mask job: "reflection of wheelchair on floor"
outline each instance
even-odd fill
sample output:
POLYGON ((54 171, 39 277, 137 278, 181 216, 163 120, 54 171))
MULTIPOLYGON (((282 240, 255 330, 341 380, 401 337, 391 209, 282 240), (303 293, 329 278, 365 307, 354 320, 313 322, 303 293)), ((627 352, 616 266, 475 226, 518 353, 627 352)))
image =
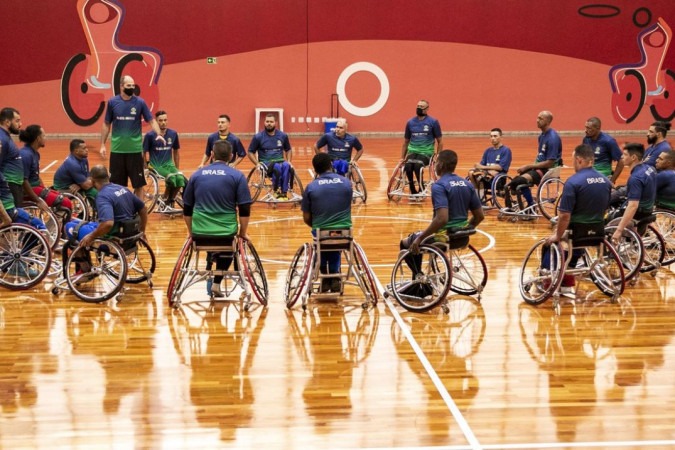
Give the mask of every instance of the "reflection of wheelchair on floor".
POLYGON ((556 214, 555 210, 557 200, 562 193, 564 183, 560 178, 560 167, 556 167, 548 170, 543 176, 539 184, 534 198, 535 202, 531 205, 527 205, 521 193, 523 189, 534 187, 530 184, 520 186, 514 194, 508 187, 504 190, 505 196, 509 196, 509 200, 503 199, 506 206, 510 203, 511 207, 504 207, 500 208, 498 218, 500 220, 509 220, 513 222, 520 220, 533 220, 543 216, 548 220, 552 219, 556 214))
POLYGON ((616 301, 623 292, 625 284, 623 265, 617 252, 604 236, 601 228, 595 233, 578 233, 584 236, 575 238, 570 231, 566 231, 561 242, 554 243, 548 246, 545 239, 539 240, 529 251, 524 259, 519 276, 519 286, 522 298, 529 304, 538 305, 550 298, 554 298, 554 308, 558 308, 560 293, 560 288, 565 277, 590 277, 591 281, 606 295, 616 301), (577 260, 576 264, 571 267, 570 263, 573 258, 577 260))
MULTIPOLYGON (((158 213, 172 217, 176 215, 182 215, 183 211, 183 206, 182 199, 183 189, 179 190, 176 195, 174 201, 170 201, 164 198, 161 192, 166 192, 166 178, 159 174, 154 168, 151 167, 145 170, 145 175, 146 185, 143 189, 143 199, 149 214, 155 209, 158 213)), ((184 177, 181 171, 169 175, 169 177, 184 177)))
POLYGON ((287 199, 283 200, 279 199, 275 193, 271 177, 265 164, 261 163, 256 167, 252 168, 247 177, 248 184, 252 200, 255 202, 261 202, 275 205, 278 203, 290 203, 297 204, 302 200, 302 196, 304 192, 303 186, 298 176, 294 167, 290 166, 289 183, 289 188, 287 192, 287 199))
POLYGON ((437 178, 435 170, 437 156, 435 153, 426 167, 428 174, 428 181, 425 177, 425 167, 421 166, 418 173, 413 176, 414 181, 420 180, 421 186, 418 186, 418 193, 412 195, 405 170, 406 163, 410 160, 400 161, 394 169, 387 188, 387 193, 388 199, 397 202, 404 198, 411 200, 423 200, 431 196, 431 185, 437 178), (418 177, 415 180, 415 175, 418 177))
POLYGON ((124 295, 124 283, 137 284, 145 281, 152 288, 152 276, 156 267, 156 258, 143 233, 130 234, 122 229, 118 235, 95 239, 89 247, 85 247, 73 240, 67 242, 62 249, 62 261, 63 267, 62 276, 54 281, 53 294, 57 295, 66 288, 83 301, 91 303, 99 303, 115 297, 120 301, 124 295))
POLYGON ((167 293, 169 305, 177 309, 181 304, 183 295, 193 286, 204 281, 203 290, 207 281, 212 281, 214 276, 223 276, 223 292, 226 301, 231 301, 236 298, 244 299, 244 310, 250 310, 253 297, 263 306, 267 305, 269 293, 266 276, 260 259, 255 249, 249 240, 238 237, 215 238, 211 237, 189 237, 184 244, 170 278, 167 293), (231 259, 232 268, 221 270, 213 268, 213 263, 215 258, 224 258, 231 259), (209 257, 209 253, 218 254, 209 257), (233 296, 238 293, 238 297, 233 296))
POLYGON ((433 242, 434 236, 429 237, 420 247, 420 253, 416 255, 407 250, 401 251, 392 271, 391 282, 385 295, 393 295, 401 306, 412 312, 425 312, 440 304, 444 312, 448 312, 446 297, 449 290, 462 295, 476 295, 480 299, 482 291, 487 282, 488 276, 487 267, 481 255, 469 242, 470 236, 476 233, 476 229, 461 229, 447 232, 448 242, 433 242))
POLYGON ((366 301, 362 305, 363 309, 376 304, 379 296, 375 276, 361 247, 353 239, 351 229, 335 230, 322 230, 316 229, 316 237, 313 243, 305 243, 298 250, 293 258, 286 277, 284 292, 284 297, 287 308, 292 308, 298 300, 301 300, 303 310, 306 310, 309 297, 313 296, 318 299, 336 299, 344 293, 344 286, 348 284, 357 285, 366 297, 366 301), (346 269, 342 269, 340 273, 320 273, 320 258, 322 252, 340 252, 342 260, 341 265, 346 265, 346 269), (340 286, 339 293, 332 289, 332 293, 322 292, 322 286, 325 280, 338 280, 340 286), (355 281, 349 281, 352 275, 355 281))
POLYGON ((11 225, 0 228, 0 286, 15 290, 21 290, 33 287, 42 281, 49 271, 51 264, 51 248, 48 242, 41 232, 30 226, 22 224, 11 224, 11 225))
POLYGON ((487 176, 486 173, 480 173, 480 171, 476 171, 475 177, 478 183, 477 193, 484 209, 489 209, 496 208, 500 210, 506 206, 505 201, 505 195, 511 195, 505 192, 506 186, 513 179, 505 173, 499 173, 494 176, 487 176))

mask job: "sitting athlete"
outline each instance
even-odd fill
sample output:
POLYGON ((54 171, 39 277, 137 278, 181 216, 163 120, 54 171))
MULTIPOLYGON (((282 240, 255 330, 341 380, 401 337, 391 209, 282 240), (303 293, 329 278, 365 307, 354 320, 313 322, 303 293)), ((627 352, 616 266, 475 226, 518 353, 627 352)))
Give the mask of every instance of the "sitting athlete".
POLYGON ((265 130, 255 134, 250 144, 248 151, 248 155, 252 162, 257 166, 261 164, 265 165, 268 174, 272 179, 274 191, 278 200, 288 200, 287 192, 292 175, 292 168, 291 164, 292 154, 292 149, 287 134, 281 131, 276 129, 276 117, 271 113, 266 115, 265 120, 265 130))
MULTIPOLYGON (((547 239, 548 249, 552 243, 560 241, 567 229, 572 230, 572 240, 588 237, 604 235, 604 217, 609 204, 612 183, 608 178, 593 168, 595 158, 593 148, 586 144, 576 146, 573 157, 575 173, 565 183, 558 207, 559 213, 557 227, 551 236, 547 239)), ((575 279, 573 275, 565 275, 562 282, 563 290, 573 288, 575 284, 575 279)), ((580 248, 573 251, 569 267, 575 267, 578 259, 584 252, 580 248)), ((543 267, 548 269, 549 260, 546 250, 542 256, 543 267)))
POLYGON ((671 211, 675 211, 675 150, 665 150, 656 158, 657 180, 656 207, 666 209, 671 211))
POLYGON ((410 119, 406 124, 404 135, 404 141, 402 149, 401 160, 407 161, 404 167, 409 184, 410 194, 415 195, 424 190, 421 179, 421 172, 424 167, 428 166, 433 155, 441 150, 442 146, 442 133, 439 121, 432 117, 427 115, 429 104, 426 100, 418 100, 416 111, 416 116, 410 119), (413 177, 413 173, 417 180, 417 185, 416 187, 413 177))
MULTIPOLYGON (((416 232, 411 234, 400 242, 400 250, 409 249, 413 254, 417 254, 422 243, 428 236, 434 236, 434 242, 448 243, 448 238, 447 234, 455 230, 468 227, 474 228, 483 221, 484 217, 482 206, 475 190, 467 180, 454 174, 458 161, 457 153, 452 150, 444 150, 439 153, 436 168, 436 173, 439 178, 432 186, 431 194, 433 209, 433 218, 425 230, 416 232), (467 218, 471 212, 471 219, 467 218)), ((418 271, 420 256, 413 256, 406 262, 414 274, 418 271)), ((410 295, 423 297, 429 293, 419 292, 411 292, 410 295)), ((419 285, 414 285, 417 290, 419 285)))
POLYGON ((244 158, 246 155, 246 151, 240 139, 235 134, 230 132, 230 117, 226 114, 221 114, 218 119, 217 124, 218 130, 208 136, 204 155, 198 167, 196 168, 200 169, 209 163, 213 161, 212 152, 214 143, 220 140, 227 140, 232 145, 233 149, 231 160, 228 162, 232 167, 236 167, 244 158))
POLYGON ((149 131, 145 136, 143 142, 143 150, 146 155, 145 159, 146 165, 153 168, 160 175, 165 178, 165 191, 163 194, 163 199, 169 209, 173 209, 173 204, 176 196, 185 185, 186 180, 182 173, 178 170, 180 160, 179 155, 180 146, 178 133, 174 130, 168 128, 168 114, 164 111, 156 111, 155 116, 161 134, 164 138, 164 142, 157 140, 157 133, 154 131, 149 131))
POLYGON ((19 138, 26 145, 20 149, 20 153, 24 171, 24 200, 33 201, 42 209, 46 207, 50 207, 64 219, 69 219, 72 213, 72 204, 70 199, 66 198, 57 191, 46 188, 40 174, 40 154, 39 149, 45 146, 45 134, 43 128, 39 125, 31 125, 20 131, 19 138))
POLYGON ((347 133, 347 119, 339 118, 335 127, 335 132, 325 134, 318 140, 314 146, 315 155, 319 153, 321 148, 325 146, 327 150, 327 154, 331 157, 333 170, 338 174, 344 176, 348 173, 351 162, 357 162, 363 154, 363 146, 357 137, 347 133), (356 155, 352 157, 353 149, 357 150, 356 155))
MULTIPOLYGON (((529 208, 535 204, 529 188, 540 183, 543 176, 548 170, 557 166, 562 165, 562 142, 557 132, 550 126, 553 119, 553 114, 549 111, 541 111, 537 118, 537 125, 541 132, 538 138, 538 151, 536 159, 534 163, 517 168, 518 176, 514 177, 509 186, 512 193, 517 196, 522 195, 527 202, 529 208)), ((510 196, 506 196, 506 207, 512 208, 510 196)))
POLYGON ((93 200, 97 197, 97 191, 89 174, 88 153, 88 148, 85 142, 80 139, 73 139, 70 143, 70 154, 56 171, 54 175, 54 189, 63 192, 68 192, 75 194, 82 191, 85 196, 93 200))
POLYGON ((493 128, 490 132, 490 138, 492 146, 487 148, 484 152, 481 161, 475 164, 473 168, 469 170, 468 176, 475 189, 483 188, 488 189, 494 177, 500 173, 507 173, 510 167, 512 156, 511 148, 501 143, 502 135, 502 130, 499 128, 493 128))
MULTIPOLYGON (((305 224, 312 228, 312 233, 316 236, 316 229, 323 230, 349 229, 352 225, 351 217, 352 191, 351 181, 341 175, 333 173, 331 157, 325 153, 318 153, 312 158, 312 163, 317 176, 307 187, 303 194, 301 206, 303 213, 303 220, 305 224)), ((340 274, 341 251, 332 252, 322 251, 320 257, 320 273, 325 274, 340 274)), ((339 278, 322 278, 321 292, 341 292, 341 282, 339 278)))
MULTIPOLYGON (((235 235, 246 238, 252 200, 250 194, 246 178, 240 171, 228 165, 232 152, 232 145, 227 140, 218 140, 213 147, 214 163, 196 171, 192 175, 184 191, 184 218, 188 231, 195 240, 227 245, 231 244, 235 235), (239 224, 236 217, 239 216, 239 224)), ((211 269, 211 264, 215 261, 217 271, 227 271, 232 261, 231 257, 209 252, 207 270, 211 269)), ((211 282, 207 284, 207 293, 214 297, 224 297, 220 286, 224 275, 216 275, 211 282)))

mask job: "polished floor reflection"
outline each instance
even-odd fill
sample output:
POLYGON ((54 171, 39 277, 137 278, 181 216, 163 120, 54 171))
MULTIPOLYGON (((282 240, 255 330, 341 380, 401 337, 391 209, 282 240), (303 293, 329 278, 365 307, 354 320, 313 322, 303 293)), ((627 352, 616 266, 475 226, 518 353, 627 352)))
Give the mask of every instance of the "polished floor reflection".
MULTIPOLYGON (((0 448, 398 448, 450 446, 454 448, 675 448, 675 344, 675 275, 670 268, 642 276, 613 304, 590 282, 581 281, 573 298, 564 297, 558 315, 548 302, 536 307, 521 302, 517 277, 525 252, 538 239, 551 232, 546 221, 500 222, 492 210, 471 243, 483 253, 490 275, 481 299, 457 295, 448 296, 447 313, 438 308, 424 314, 409 313, 388 299, 381 299, 376 308, 362 309, 363 293, 350 285, 340 301, 310 301, 307 310, 284 308, 283 291, 288 266, 297 248, 311 237, 296 205, 254 205, 249 234, 263 261, 270 288, 269 306, 245 311, 239 301, 209 303, 203 287, 194 287, 178 309, 167 307, 166 285, 187 233, 182 220, 152 214, 147 237, 159 260, 153 286, 130 285, 122 301, 87 305, 69 293, 51 294, 51 280, 29 291, 0 291, 0 448)), ((354 237, 364 249, 382 287, 388 285, 400 238, 426 225, 432 215, 430 202, 386 201, 387 182, 400 150, 400 139, 367 139, 361 164, 368 190, 368 203, 354 206, 354 237)), ((465 173, 489 143, 487 138, 445 138, 445 144, 460 153, 459 173, 465 173)), ((304 185, 310 181, 311 139, 293 139, 296 166, 304 185)), ((514 167, 532 159, 537 139, 533 137, 504 138, 515 152, 514 167)), ((58 159, 43 175, 48 181, 67 151, 66 142, 51 140, 43 151, 42 167, 58 159)), ((182 150, 184 171, 189 174, 201 158, 203 140, 184 140, 182 150)), ((562 138, 569 152, 581 136, 562 138)), ((642 135, 620 139, 645 140, 642 135)), ((241 165, 246 174, 251 163, 241 165)), ((92 152, 91 165, 99 158, 92 152)))

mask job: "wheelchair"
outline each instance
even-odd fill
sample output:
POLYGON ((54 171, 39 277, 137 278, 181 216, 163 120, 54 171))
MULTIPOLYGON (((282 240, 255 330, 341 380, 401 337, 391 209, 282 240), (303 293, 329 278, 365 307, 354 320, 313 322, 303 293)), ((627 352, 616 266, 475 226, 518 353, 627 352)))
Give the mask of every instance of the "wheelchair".
POLYGON ((446 232, 447 242, 434 242, 435 236, 428 237, 420 247, 420 253, 416 255, 407 250, 401 251, 392 271, 391 282, 385 295, 393 295, 397 302, 406 309, 413 312, 427 312, 439 304, 447 315, 449 310, 445 299, 449 291, 468 296, 476 294, 479 301, 488 279, 487 267, 482 256, 470 243, 470 236, 476 233, 476 229, 464 228, 446 232))
MULTIPOLYGON (((495 208, 500 210, 506 207, 505 199, 505 195, 510 195, 505 192, 506 188, 506 185, 512 181, 511 177, 505 173, 500 172, 494 176, 486 177, 484 173, 477 175, 478 183, 477 193, 483 207, 486 210, 495 208)), ((467 181, 471 180, 467 175, 467 181)))
POLYGON ((406 198, 411 201, 422 201, 431 196, 431 185, 437 178, 435 169, 437 154, 434 154, 430 160, 428 167, 427 165, 428 181, 425 177, 425 171, 423 166, 420 170, 419 177, 422 187, 417 194, 411 194, 408 180, 405 171, 405 165, 407 160, 400 161, 394 169, 387 188, 387 196, 390 201, 399 202, 402 198, 406 198))
POLYGON ((668 266, 675 262, 675 212, 668 209, 657 208, 654 212, 656 219, 653 225, 662 237, 665 244, 665 255, 661 265, 668 266))
MULTIPOLYGON (((556 216, 556 203, 563 191, 564 183, 560 177, 561 167, 555 167, 547 171, 543 176, 538 186, 534 199, 535 203, 526 207, 522 194, 519 192, 514 195, 508 187, 504 189, 504 207, 500 207, 498 216, 498 220, 508 220, 515 223, 519 220, 529 221, 537 219, 542 216, 548 220, 550 220, 556 216), (505 207, 508 203, 512 204, 510 208, 505 207), (510 201, 506 201, 506 196, 509 196, 510 201)), ((528 189, 535 185, 528 185, 528 189)))
POLYGON ((60 193, 71 201, 72 205, 72 217, 85 221, 95 221, 97 216, 95 200, 80 191, 74 194, 68 191, 61 190, 60 193))
POLYGON ((353 203, 357 203, 359 201, 363 204, 365 204, 367 200, 367 190, 364 177, 358 165, 354 162, 350 162, 350 169, 348 172, 348 178, 352 184, 353 193, 352 200, 353 203))
MULTIPOLYGON (((261 261, 253 245, 249 240, 234 236, 227 238, 188 237, 182 249, 170 278, 167 290, 167 297, 169 306, 179 308, 186 293, 193 294, 187 290, 196 284, 212 280, 214 276, 223 276, 225 301, 233 301, 233 295, 239 293, 239 299, 244 300, 244 310, 250 311, 253 297, 263 306, 268 305, 269 290, 266 275, 261 261), (220 257, 232 258, 232 268, 225 270, 212 269, 211 263, 202 261, 207 252, 221 253, 220 257)), ((210 300, 215 300, 211 294, 210 300)))
POLYGON ((558 308, 562 281, 565 276, 582 277, 588 277, 601 291, 615 302, 625 289, 625 274, 620 256, 601 231, 596 234, 587 234, 579 232, 576 238, 571 230, 566 230, 561 241, 546 246, 546 239, 539 240, 528 252, 523 261, 519 275, 519 287, 522 298, 530 305, 539 305, 553 296, 554 301, 553 305, 554 309, 558 308), (579 258, 575 267, 570 267, 570 263, 575 254, 579 258))
POLYGON ((359 286, 367 300, 361 306, 366 309, 377 304, 379 294, 376 283, 376 278, 360 245, 354 241, 351 229, 329 230, 323 230, 317 229, 313 243, 305 243, 296 252, 287 273, 284 290, 284 300, 289 310, 301 299, 302 309, 306 311, 309 298, 313 296, 319 300, 336 299, 344 294, 344 287, 348 284, 359 286), (347 266, 346 270, 342 269, 340 273, 320 273, 320 256, 323 251, 340 252, 342 260, 342 264, 347 266), (340 292, 326 293, 321 292, 322 281, 327 279, 340 281, 340 292), (349 280, 352 275, 355 281, 349 280))
POLYGON ((78 298, 88 303, 100 303, 111 299, 116 296, 117 301, 121 301, 125 293, 125 283, 136 284, 146 281, 149 287, 153 286, 152 277, 156 267, 156 258, 143 233, 130 234, 123 231, 118 235, 95 239, 88 248, 73 240, 68 241, 62 250, 62 276, 55 280, 51 293, 58 296, 63 290, 69 290, 78 298))
POLYGON ((44 211, 38 207, 36 203, 28 201, 24 201, 21 206, 30 216, 40 219, 45 225, 46 229, 41 231, 49 244, 51 250, 54 250, 60 242, 62 235, 62 224, 63 220, 51 207, 48 211, 44 211))
POLYGON ((13 290, 24 290, 34 287, 43 280, 50 270, 52 259, 51 247, 44 235, 36 229, 28 225, 13 223, 0 229, 0 286, 13 290))
MULTIPOLYGON (((148 213, 155 212, 172 218, 183 213, 183 189, 180 190, 175 197, 175 203, 168 201, 162 197, 161 192, 166 191, 166 177, 161 176, 153 167, 148 167, 144 172, 146 184, 143 189, 143 199, 148 213)), ((169 175, 168 177, 183 176, 182 172, 177 172, 169 175)))
POLYGON ((264 163, 260 163, 257 167, 252 168, 247 177, 248 184, 252 200, 258 202, 270 204, 274 206, 278 203, 287 203, 298 204, 301 202, 304 191, 302 183, 295 169, 291 166, 290 173, 289 188, 287 192, 287 200, 281 200, 276 197, 271 179, 267 167, 264 163))

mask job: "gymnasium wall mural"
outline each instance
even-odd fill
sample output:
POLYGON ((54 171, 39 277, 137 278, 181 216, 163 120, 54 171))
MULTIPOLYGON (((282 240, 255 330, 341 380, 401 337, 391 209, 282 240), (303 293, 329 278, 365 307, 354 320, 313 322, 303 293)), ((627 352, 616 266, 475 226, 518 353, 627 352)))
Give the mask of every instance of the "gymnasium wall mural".
POLYGON ((171 126, 183 133, 213 132, 218 114, 229 113, 235 133, 253 133, 259 126, 255 110, 283 109, 283 130, 294 133, 320 133, 327 118, 339 115, 348 118, 352 132, 402 132, 405 121, 414 115, 415 102, 422 97, 431 103, 430 114, 440 119, 444 131, 482 131, 497 126, 509 131, 536 131, 535 117, 542 108, 553 111, 555 129, 581 131, 588 116, 600 116, 605 130, 643 130, 655 119, 671 120, 675 115, 675 56, 670 49, 675 12, 668 0, 641 2, 629 0, 541 2, 526 0, 484 0, 480 2, 420 0, 412 3, 401 0, 324 2, 305 0, 203 0, 187 3, 181 0, 73 0, 65 3, 48 0, 20 0, 0 3, 5 35, 19 38, 5 48, 0 81, 2 104, 20 109, 24 123, 41 123, 48 133, 98 133, 106 99, 119 92, 119 79, 127 72, 135 78, 140 94, 155 111, 159 108, 169 111, 171 126))

